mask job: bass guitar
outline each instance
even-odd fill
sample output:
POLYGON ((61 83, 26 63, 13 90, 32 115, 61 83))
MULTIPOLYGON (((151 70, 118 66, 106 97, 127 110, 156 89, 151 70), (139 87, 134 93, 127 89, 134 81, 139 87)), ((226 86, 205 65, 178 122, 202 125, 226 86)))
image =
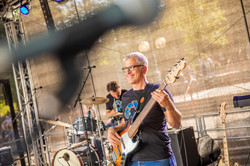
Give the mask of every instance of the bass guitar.
MULTIPOLYGON (((227 141, 226 126, 226 111, 225 106, 226 108, 226 102, 222 102, 221 104, 220 115, 222 123, 223 140, 223 144, 224 156, 221 156, 221 158, 219 162, 218 166, 232 166, 232 165, 229 160, 229 156, 228 147, 227 141)), ((235 162, 234 165, 235 166, 239 166, 239 163, 235 162)))
MULTIPOLYGON (((141 124, 148 114, 156 102, 153 98, 150 98, 150 99, 143 109, 132 124, 131 119, 129 122, 127 126, 124 130, 119 133, 121 137, 121 144, 115 147, 113 147, 113 151, 111 155, 113 162, 114 166, 125 166, 127 165, 127 161, 128 159, 138 147, 140 142, 138 138, 138 130, 141 124)), ((167 87, 166 86, 170 84, 175 82, 179 77, 179 75, 180 71, 184 69, 186 65, 186 62, 182 59, 174 65, 173 69, 169 71, 167 75, 165 80, 162 83, 158 89, 163 90, 167 87)))

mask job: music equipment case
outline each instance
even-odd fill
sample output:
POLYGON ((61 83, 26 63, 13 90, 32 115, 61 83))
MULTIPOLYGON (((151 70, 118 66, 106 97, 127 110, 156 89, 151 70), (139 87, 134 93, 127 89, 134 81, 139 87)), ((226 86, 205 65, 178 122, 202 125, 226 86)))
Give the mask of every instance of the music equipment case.
POLYGON ((169 130, 168 133, 171 139, 171 144, 177 163, 178 166, 199 166, 201 165, 200 161, 200 157, 198 153, 197 146, 195 139, 193 127, 185 127, 187 128, 183 128, 176 130, 169 130))

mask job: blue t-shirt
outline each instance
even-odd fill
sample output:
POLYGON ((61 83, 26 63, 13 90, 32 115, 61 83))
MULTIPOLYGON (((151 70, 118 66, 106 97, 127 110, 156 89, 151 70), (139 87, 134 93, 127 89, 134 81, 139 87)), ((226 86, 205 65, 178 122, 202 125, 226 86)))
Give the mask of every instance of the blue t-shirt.
MULTIPOLYGON (((141 142, 139 150, 134 153, 131 159, 133 161, 144 161, 157 160, 166 159, 170 158, 173 154, 170 143, 171 141, 169 136, 167 132, 166 123, 166 118, 164 112, 167 111, 156 102, 149 113, 141 124, 139 130, 139 138, 141 142)), ((138 101, 142 93, 146 94, 144 90, 133 91, 135 90, 131 89, 122 95, 122 99, 123 107, 122 107, 124 119, 128 124, 129 119, 135 112, 138 105, 138 101)), ((151 97, 151 93, 160 86, 156 84, 148 84, 146 87, 147 91, 146 104, 151 97)), ((171 95, 167 89, 165 90, 169 95, 172 100, 173 100, 171 95)))

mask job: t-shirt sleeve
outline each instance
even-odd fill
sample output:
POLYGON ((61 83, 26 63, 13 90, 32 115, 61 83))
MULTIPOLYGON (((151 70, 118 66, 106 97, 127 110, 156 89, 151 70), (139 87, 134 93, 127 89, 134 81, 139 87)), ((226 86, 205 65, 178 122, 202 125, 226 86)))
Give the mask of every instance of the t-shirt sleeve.
MULTIPOLYGON (((166 87, 164 91, 169 95, 169 96, 173 103, 174 105, 174 101, 173 98, 171 94, 167 89, 166 87)), ((167 110, 163 107, 160 108, 164 111, 162 112, 164 112, 167 110)))
POLYGON ((106 103, 106 110, 112 110, 113 108, 113 100, 112 99, 108 94, 107 97, 109 100, 110 101, 106 103))

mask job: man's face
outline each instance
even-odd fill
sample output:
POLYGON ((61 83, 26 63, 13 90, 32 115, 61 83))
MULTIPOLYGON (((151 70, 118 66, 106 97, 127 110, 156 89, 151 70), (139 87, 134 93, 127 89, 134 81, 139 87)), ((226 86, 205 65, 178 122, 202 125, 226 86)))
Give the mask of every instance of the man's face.
POLYGON ((109 91, 112 96, 117 99, 120 98, 121 93, 120 89, 117 89, 115 92, 111 90, 109 91))
MULTIPOLYGON (((145 66, 137 66, 139 67, 134 67, 134 69, 130 70, 126 70, 125 73, 125 75, 127 79, 130 84, 136 84, 143 80, 145 71, 145 66)), ((125 64, 124 67, 127 67, 137 65, 141 65, 137 63, 136 62, 136 58, 131 58, 127 60, 126 60, 124 64, 125 64)))

